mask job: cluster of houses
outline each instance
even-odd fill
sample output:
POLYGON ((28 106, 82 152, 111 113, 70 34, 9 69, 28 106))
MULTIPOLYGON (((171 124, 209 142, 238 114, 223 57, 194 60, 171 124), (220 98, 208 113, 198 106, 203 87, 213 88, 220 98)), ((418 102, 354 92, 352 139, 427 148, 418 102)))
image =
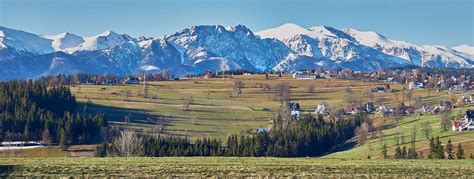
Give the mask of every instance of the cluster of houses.
POLYGON ((448 111, 454 108, 454 107, 451 101, 443 100, 441 101, 440 101, 438 105, 433 105, 435 106, 429 105, 423 105, 421 110, 422 114, 437 114, 443 111, 448 111))
POLYGON ((107 80, 101 80, 103 81, 95 80, 97 81, 92 80, 88 80, 79 84, 84 85, 100 85, 113 86, 123 84, 121 85, 139 84, 143 80, 140 78, 131 76, 127 78, 121 82, 118 80, 113 79, 107 80))
POLYGON ((474 94, 470 94, 470 95, 461 96, 460 99, 461 100, 467 103, 474 103, 474 94))
MULTIPOLYGON (((389 84, 391 83, 408 84, 408 89, 412 90, 426 88, 433 88, 444 89, 454 91, 465 91, 474 89, 474 81, 473 77, 469 75, 449 76, 446 74, 438 74, 427 72, 417 69, 410 70, 390 70, 371 72, 366 72, 347 70, 316 70, 298 71, 292 74, 294 79, 306 79, 329 78, 333 78, 355 80, 365 81, 382 82, 389 84)), ((374 91, 387 92, 381 88, 374 89, 374 91)))
MULTIPOLYGON (((411 115, 418 114, 416 115, 433 114, 438 114, 444 111, 449 111, 454 108, 454 104, 450 101, 446 100, 442 100, 436 105, 430 105, 428 104, 422 105, 421 109, 417 109, 413 106, 409 106, 402 104, 394 107, 390 107, 385 105, 375 106, 374 102, 370 102, 364 103, 360 105, 350 105, 345 108, 338 109, 342 114, 347 115, 354 115, 362 113, 375 114, 382 114, 383 116, 402 115, 411 115)), ((331 109, 324 104, 318 104, 315 109, 313 113, 327 116, 331 113, 331 109)), ((296 115, 299 116, 299 107, 300 107, 298 103, 289 103, 289 109, 292 109, 292 115, 296 115), (293 107, 294 104, 298 104, 297 107, 293 107)), ((474 94, 471 94, 467 96, 462 96, 458 99, 471 103, 474 103, 474 94)))

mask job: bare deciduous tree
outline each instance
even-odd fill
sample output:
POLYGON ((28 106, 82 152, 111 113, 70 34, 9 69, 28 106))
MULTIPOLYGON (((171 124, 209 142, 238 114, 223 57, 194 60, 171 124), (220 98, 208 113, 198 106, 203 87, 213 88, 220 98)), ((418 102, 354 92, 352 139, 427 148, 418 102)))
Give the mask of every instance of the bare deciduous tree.
POLYGON ((444 131, 448 131, 449 129, 450 124, 449 123, 449 118, 448 114, 443 112, 440 117, 441 119, 440 121, 441 127, 444 131))
POLYGON ((329 77, 326 82, 326 87, 329 87, 331 82, 331 79, 329 77))
POLYGON ((314 93, 315 89, 315 85, 312 83, 310 83, 307 87, 308 94, 309 93, 314 93))
POLYGON ((411 102, 412 100, 413 94, 411 90, 407 90, 406 93, 406 97, 410 106, 411 106, 411 102))
POLYGON ((397 144, 398 145, 402 144, 401 141, 401 137, 402 133, 401 132, 397 132, 393 135, 395 135, 395 137, 397 144))
POLYGON ((168 70, 166 68, 164 71, 163 69, 162 76, 164 80, 170 80, 171 78, 171 77, 168 70))
POLYGON ((128 101, 129 100, 130 92, 131 94, 130 90, 126 90, 123 94, 123 101, 128 101))
POLYGON ((414 98, 414 102, 413 105, 415 108, 416 109, 420 109, 422 106, 422 97, 421 96, 417 96, 414 98))
POLYGON ((234 89, 238 94, 242 93, 242 88, 244 88, 244 82, 243 84, 242 80, 236 80, 234 85, 234 89))
POLYGON ((358 138, 358 143, 362 145, 363 144, 366 142, 368 133, 369 133, 369 127, 368 123, 365 122, 360 125, 360 126, 356 128, 355 133, 358 137, 357 140, 358 138))
POLYGON ((145 82, 143 89, 143 96, 144 98, 148 98, 149 92, 148 86, 145 82))
POLYGON ((183 103, 182 110, 185 111, 189 111, 189 108, 192 103, 193 103, 194 99, 191 95, 190 97, 186 98, 186 99, 183 103))
POLYGON ((377 99, 377 105, 379 106, 383 105, 384 101, 384 98, 381 96, 380 95, 377 99))
POLYGON ((118 156, 129 157, 139 156, 143 156, 144 154, 144 149, 143 140, 138 134, 133 131, 132 131, 126 130, 128 131, 122 131, 120 135, 114 142, 115 149, 117 153, 118 156))
POLYGON ((431 131, 431 126, 429 122, 427 121, 423 123, 423 131, 426 138, 428 139, 430 135, 431 131))
POLYGON ((411 132, 411 136, 412 142, 415 142, 416 141, 417 129, 418 131, 417 126, 415 123, 412 127, 411 132))
POLYGON ((129 124, 130 122, 131 114, 130 110, 127 115, 124 116, 124 123, 129 124))
POLYGON ((282 107, 284 107, 287 102, 291 100, 291 91, 290 87, 288 83, 279 83, 275 88, 275 98, 276 96, 279 100, 282 107))
POLYGON ((271 90, 271 88, 269 84, 262 84, 262 90, 267 91, 271 90))
POLYGON ((345 93, 345 101, 348 106, 351 105, 353 105, 356 101, 355 96, 354 96, 352 88, 350 86, 346 88, 345 93))

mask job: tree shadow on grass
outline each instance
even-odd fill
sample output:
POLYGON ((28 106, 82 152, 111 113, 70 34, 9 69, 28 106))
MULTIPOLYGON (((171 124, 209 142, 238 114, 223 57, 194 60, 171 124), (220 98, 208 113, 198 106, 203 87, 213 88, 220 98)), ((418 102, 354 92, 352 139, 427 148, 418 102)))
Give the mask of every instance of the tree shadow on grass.
POLYGON ((15 171, 15 166, 13 165, 0 165, 0 177, 8 176, 15 171))
POLYGON ((327 153, 323 154, 324 155, 330 154, 333 153, 340 152, 352 149, 353 148, 357 145, 357 142, 354 140, 349 140, 344 143, 336 147, 327 153))
POLYGON ((88 110, 90 114, 100 113, 104 113, 108 121, 119 122, 124 122, 127 115, 130 123, 134 123, 145 124, 150 124, 150 125, 162 122, 166 122, 165 119, 168 120, 176 116, 169 116, 154 114, 149 110, 138 109, 134 109, 115 107, 107 106, 91 103, 78 103, 78 109, 81 110, 87 105, 88 110))

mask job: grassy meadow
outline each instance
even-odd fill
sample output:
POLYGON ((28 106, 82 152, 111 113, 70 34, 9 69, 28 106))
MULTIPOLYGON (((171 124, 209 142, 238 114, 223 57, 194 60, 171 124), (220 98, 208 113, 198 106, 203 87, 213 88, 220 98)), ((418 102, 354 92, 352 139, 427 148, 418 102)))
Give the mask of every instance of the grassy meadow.
POLYGON ((445 160, 364 160, 307 158, 272 158, 200 157, 164 157, 160 158, 16 158, 2 159, 0 166, 0 176, 4 175, 25 177, 32 176, 37 177, 41 176, 56 177, 77 177, 81 176, 90 177, 125 177, 129 176, 138 177, 171 177, 175 176, 186 177, 289 177, 314 177, 318 178, 345 177, 439 177, 465 177, 474 172, 474 160, 449 161, 445 160))
MULTIPOLYGON (((238 76, 223 79, 219 78, 206 79, 202 78, 184 79, 177 81, 169 81, 149 82, 148 89, 148 98, 143 97, 143 85, 109 86, 75 86, 70 89, 81 103, 89 103, 90 109, 105 113, 112 124, 122 128, 131 128, 148 132, 159 132, 163 134, 186 136, 192 139, 203 137, 218 137, 224 140, 231 134, 246 134, 254 132, 257 127, 271 127, 271 120, 280 106, 279 102, 273 98, 273 87, 280 83, 287 83, 291 86, 292 94, 292 101, 300 103, 303 110, 313 112, 315 107, 325 101, 330 107, 335 108, 345 106, 345 90, 350 86, 354 92, 354 95, 365 102, 370 100, 364 94, 371 88, 384 85, 383 83, 330 79, 319 79, 297 80, 287 76, 282 77, 272 76, 267 81, 263 75, 252 75, 250 76, 238 76), (235 93, 234 86, 236 80, 243 80, 244 86, 241 94, 235 93), (194 100, 189 111, 182 111, 184 101, 191 96, 194 100), (272 88, 265 91, 261 86, 265 84, 272 88), (314 85, 315 89, 311 94, 307 88, 314 85), (125 123, 125 115, 129 118, 129 124, 125 123)), ((414 90, 412 96, 422 96, 425 103, 437 104, 439 100, 448 98, 449 94, 445 91, 440 92, 421 90, 414 90)), ((378 93, 373 95, 373 100, 382 98, 384 104, 394 104, 397 97, 400 102, 402 97, 393 93, 378 93)), ((392 89, 402 89, 406 86, 392 85, 392 89)))
MULTIPOLYGON (((381 160, 382 140, 388 145, 388 155, 393 155, 397 146, 411 147, 410 135, 414 125, 417 125, 416 148, 427 157, 429 140, 424 136, 422 126, 427 120, 431 127, 430 136, 439 136, 444 145, 451 138, 456 148, 458 143, 462 143, 467 157, 474 152, 474 132, 456 132, 440 130, 440 115, 405 116, 397 123, 390 117, 385 118, 378 114, 371 114, 375 126, 381 127, 384 139, 369 134, 367 143, 362 145, 356 144, 354 139, 341 146, 340 151, 317 158, 298 158, 178 157, 146 158, 75 158, 70 156, 83 156, 69 151, 63 151, 55 146, 43 148, 14 151, 0 151, 0 175, 19 176, 105 176, 110 177, 133 176, 193 176, 216 177, 234 176, 243 177, 277 177, 308 176, 325 178, 329 177, 354 176, 442 176, 463 176, 474 172, 474 160, 381 160), (404 144, 397 145, 395 133, 402 133, 404 144), (372 160, 367 160, 369 154, 372 160)), ((192 140, 203 137, 220 138, 225 142, 229 134, 245 134, 254 133, 257 127, 272 127, 271 119, 280 107, 279 101, 273 99, 273 88, 280 83, 287 83, 291 86, 293 102, 299 102, 304 112, 313 112, 316 105, 325 102, 332 108, 345 106, 346 88, 351 87, 355 96, 364 102, 381 98, 385 105, 393 105, 398 101, 409 103, 403 96, 405 85, 393 84, 391 88, 402 91, 391 93, 375 93, 372 97, 366 95, 367 91, 384 83, 330 79, 296 80, 288 76, 280 77, 272 76, 267 81, 263 75, 254 75, 220 79, 209 79, 199 78, 170 81, 149 82, 147 98, 143 97, 143 85, 107 86, 94 86, 84 85, 71 87, 71 91, 82 104, 87 103, 90 110, 105 113, 111 125, 124 129, 132 129, 144 132, 165 135, 186 136, 192 140), (240 95, 234 91, 235 80, 242 80, 245 86, 240 95), (188 111, 182 111, 183 101, 192 96, 194 100, 188 111), (314 85, 315 90, 311 93, 307 88, 314 85), (270 85, 270 90, 261 88, 265 84, 270 85), (129 118, 127 123, 125 116, 129 118)), ((413 98, 420 95, 423 103, 436 104, 441 100, 448 99, 463 93, 454 94, 444 91, 413 90, 413 98)), ((474 109, 474 103, 452 110, 450 114, 453 119, 468 109, 474 109)), ((72 148, 90 148, 94 146, 74 146, 72 148)))
MULTIPOLYGON (((417 130, 415 144, 418 153, 420 151, 424 158, 427 158, 429 151, 429 146, 430 138, 439 136, 442 143, 445 146, 450 138, 456 150, 459 143, 463 146, 466 156, 464 157, 468 158, 470 154, 474 154, 474 132, 462 132, 444 131, 441 127, 440 121, 441 116, 437 115, 424 115, 422 116, 416 116, 404 117, 397 123, 390 119, 386 119, 385 123, 383 126, 384 130, 382 130, 384 137, 383 139, 377 136, 373 136, 369 133, 368 140, 365 144, 356 146, 348 150, 337 152, 324 156, 324 158, 341 158, 364 159, 368 158, 369 154, 373 158, 381 158, 383 146, 382 140, 387 145, 388 155, 394 155, 395 150, 398 146, 402 147, 404 146, 408 149, 411 145, 412 138, 411 135, 415 125, 417 130), (423 125, 427 120, 430 124, 431 128, 428 139, 423 132, 423 125), (404 140, 399 140, 400 144, 397 143, 397 133, 400 133, 404 140)), ((452 114, 455 115, 459 112, 469 108, 474 110, 474 105, 471 105, 465 108, 453 111, 452 114)), ((382 118, 377 121, 381 122, 382 118)))

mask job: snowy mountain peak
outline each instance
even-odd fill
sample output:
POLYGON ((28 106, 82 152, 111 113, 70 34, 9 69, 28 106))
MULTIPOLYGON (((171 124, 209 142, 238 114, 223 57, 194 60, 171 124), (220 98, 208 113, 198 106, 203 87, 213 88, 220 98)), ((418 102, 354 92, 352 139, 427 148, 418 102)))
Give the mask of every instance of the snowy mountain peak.
POLYGON ((314 27, 309 28, 311 31, 329 36, 338 36, 332 32, 338 31, 337 30, 331 27, 325 26, 316 26, 314 27))
POLYGON ((243 25, 239 25, 241 24, 238 25, 234 27, 230 27, 226 28, 227 31, 232 32, 239 32, 244 33, 249 35, 254 33, 250 30, 250 29, 243 25))
POLYGON ((257 35, 261 37, 262 38, 272 38, 277 39, 281 41, 291 38, 297 35, 306 35, 311 33, 311 31, 310 30, 295 24, 290 23, 286 23, 278 27, 260 31, 255 33, 257 35))
POLYGON ((125 34, 119 34, 112 31, 108 31, 94 36, 84 38, 70 33, 40 36, 22 31, 0 27, 0 73, 13 75, 1 75, 0 79, 40 77, 44 75, 81 73, 94 74, 110 73, 120 75, 125 75, 137 72, 140 67, 150 65, 157 67, 159 71, 167 69, 175 76, 202 73, 207 70, 215 71, 245 69, 251 71, 264 71, 268 70, 283 71, 293 71, 307 69, 347 69, 365 71, 379 70, 410 65, 437 68, 474 68, 474 62, 473 47, 466 45, 450 48, 437 45, 420 46, 401 41, 393 40, 372 31, 362 31, 354 29, 344 29, 340 30, 329 26, 318 26, 310 28, 306 28, 295 24, 287 23, 275 28, 269 29, 254 33, 242 24, 232 27, 226 27, 219 25, 204 25, 194 26, 163 37, 151 38, 142 37, 135 39, 125 34))
POLYGON ((55 50, 51 47, 51 40, 43 38, 35 34, 30 33, 19 30, 16 30, 0 26, 0 48, 4 48, 9 47, 17 51, 22 52, 26 52, 38 54, 50 53, 55 50))
POLYGON ((456 51, 468 54, 474 56, 474 46, 465 45, 461 45, 459 46, 453 47, 452 49, 456 50, 456 51))
POLYGON ((398 41, 389 39, 386 37, 378 33, 371 31, 362 31, 355 29, 349 28, 341 30, 343 31, 356 39, 357 42, 363 45, 371 47, 390 48, 396 47, 403 48, 418 48, 414 45, 403 41, 398 41))
POLYGON ((120 35, 116 33, 113 31, 110 30, 106 31, 96 36, 99 36, 97 37, 102 36, 118 36, 120 35))
POLYGON ((85 41, 84 40, 82 37, 81 37, 77 35, 66 32, 55 35, 45 35, 43 36, 44 38, 52 40, 51 44, 55 51, 62 51, 66 52, 68 48, 73 48, 78 46, 85 41))
POLYGON ((73 53, 79 51, 87 51, 100 50, 112 48, 134 40, 133 38, 125 34, 121 35, 116 33, 112 31, 107 31, 98 35, 84 38, 83 44, 82 42, 78 47, 69 48, 65 50, 69 53, 73 53))

